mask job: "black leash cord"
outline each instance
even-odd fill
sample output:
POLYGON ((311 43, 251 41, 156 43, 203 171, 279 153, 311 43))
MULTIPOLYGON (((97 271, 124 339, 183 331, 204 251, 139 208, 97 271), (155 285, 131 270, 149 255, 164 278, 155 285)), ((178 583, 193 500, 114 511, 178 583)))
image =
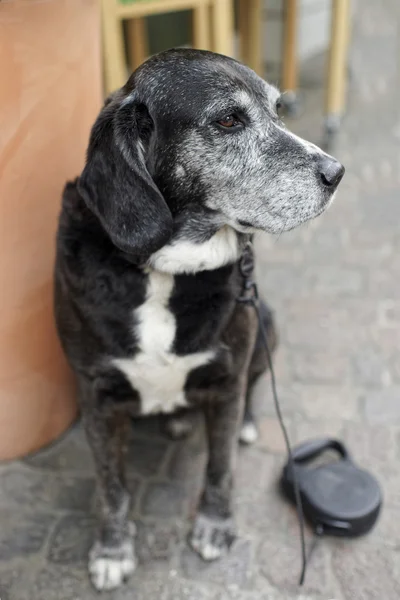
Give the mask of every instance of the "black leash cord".
POLYGON ((243 278, 243 286, 241 294, 237 299, 238 302, 253 306, 256 313, 263 343, 267 354, 268 365, 271 373, 271 384, 274 402, 276 411, 287 449, 288 457, 288 464, 293 478, 296 507, 299 525, 301 546, 302 564, 299 586, 303 586, 307 567, 307 557, 305 539, 305 527, 303 509, 298 483, 294 466, 294 462, 289 438, 281 411, 277 392, 275 375, 273 367, 271 352, 268 343, 267 335, 262 320, 258 303, 258 291, 256 283, 252 279, 252 275, 254 268, 254 256, 250 239, 244 249, 239 264, 239 271, 243 278))
POLYGON ((302 561, 301 573, 299 581, 301 587, 304 583, 307 566, 307 559, 305 539, 305 529, 303 509, 296 474, 294 468, 294 464, 289 437, 284 422, 279 402, 276 385, 276 380, 272 362, 272 358, 268 343, 267 337, 257 302, 256 295, 248 298, 248 301, 254 308, 256 312, 263 342, 267 354, 267 358, 271 376, 271 384, 274 402, 276 411, 287 449, 289 466, 292 472, 296 505, 296 509, 298 518, 300 534, 302 561))

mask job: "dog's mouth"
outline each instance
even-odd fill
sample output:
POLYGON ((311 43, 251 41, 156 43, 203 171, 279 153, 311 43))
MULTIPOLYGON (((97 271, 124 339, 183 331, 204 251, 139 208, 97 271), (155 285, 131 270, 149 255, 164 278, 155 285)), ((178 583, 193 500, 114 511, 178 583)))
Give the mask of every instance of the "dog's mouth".
POLYGON ((274 211, 268 210, 268 213, 262 218, 256 219, 256 223, 245 219, 237 218, 233 227, 243 233, 254 233, 258 231, 262 231, 274 234, 278 233, 280 234, 293 229, 301 225, 322 215, 332 204, 338 191, 336 189, 331 193, 321 194, 321 197, 311 207, 295 210, 283 211, 274 211))
POLYGON ((239 226, 244 229, 254 229, 254 226, 250 222, 240 219, 237 221, 239 226))

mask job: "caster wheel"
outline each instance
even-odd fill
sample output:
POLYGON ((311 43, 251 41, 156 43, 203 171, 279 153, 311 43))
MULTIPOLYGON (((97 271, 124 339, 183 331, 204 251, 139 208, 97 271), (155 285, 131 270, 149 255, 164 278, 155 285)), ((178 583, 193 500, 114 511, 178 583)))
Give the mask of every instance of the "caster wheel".
POLYGON ((324 130, 323 137, 321 145, 325 151, 330 152, 333 147, 338 133, 340 129, 341 121, 341 117, 335 114, 331 114, 326 116, 324 122, 324 130))
POLYGON ((291 91, 289 91, 282 94, 281 100, 284 112, 287 116, 292 117, 296 117, 300 115, 302 104, 299 97, 298 93, 291 91))

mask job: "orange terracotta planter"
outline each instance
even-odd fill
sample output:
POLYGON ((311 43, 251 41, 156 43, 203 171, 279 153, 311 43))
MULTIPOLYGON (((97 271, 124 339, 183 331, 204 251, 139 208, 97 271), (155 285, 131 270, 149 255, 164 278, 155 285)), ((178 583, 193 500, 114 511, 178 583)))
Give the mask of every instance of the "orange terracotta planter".
POLYGON ((0 459, 9 459, 34 451, 55 439, 72 423, 77 413, 74 385, 55 332, 52 302, 52 276, 54 257, 54 242, 61 192, 66 180, 75 177, 82 168, 90 127, 101 104, 101 86, 99 6, 96 0, 10 0, 0 3, 0 327, 0 459))

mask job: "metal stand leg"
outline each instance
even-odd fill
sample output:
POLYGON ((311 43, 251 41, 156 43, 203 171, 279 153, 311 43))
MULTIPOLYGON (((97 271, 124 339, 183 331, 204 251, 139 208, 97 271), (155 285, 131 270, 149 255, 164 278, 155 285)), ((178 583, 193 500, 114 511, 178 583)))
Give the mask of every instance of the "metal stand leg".
POLYGON ((340 127, 345 105, 346 86, 347 74, 347 61, 349 38, 350 14, 350 0, 332 0, 333 4, 332 11, 331 34, 331 40, 328 64, 328 76, 325 106, 324 135, 323 144, 325 148, 330 148, 340 127))
POLYGON ((284 93, 282 97, 282 103, 287 113, 291 115, 296 115, 299 110, 298 85, 297 50, 298 3, 297 0, 285 0, 284 36, 283 43, 282 75, 281 78, 281 88, 284 93))

